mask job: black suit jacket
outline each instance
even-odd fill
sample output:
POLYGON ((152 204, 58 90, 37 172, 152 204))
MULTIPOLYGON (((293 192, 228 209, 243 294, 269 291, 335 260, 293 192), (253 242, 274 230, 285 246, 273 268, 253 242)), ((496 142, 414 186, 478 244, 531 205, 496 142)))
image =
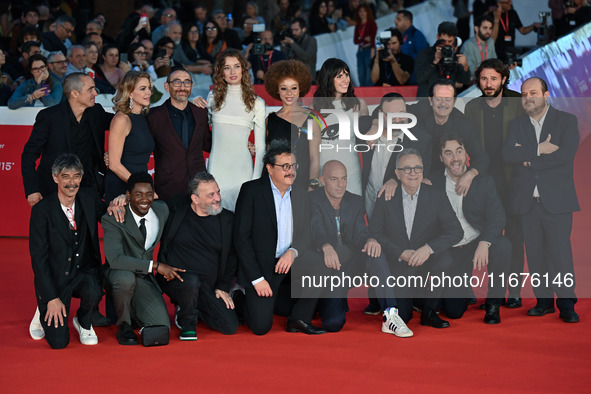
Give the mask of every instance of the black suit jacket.
POLYGON ((405 250, 410 249, 415 250, 428 243, 435 255, 453 246, 463 238, 463 230, 445 194, 440 190, 433 186, 422 184, 419 191, 418 200, 410 240, 407 234, 404 216, 402 196, 402 185, 396 189, 394 197, 389 201, 385 201, 384 195, 377 200, 369 226, 370 233, 380 244, 389 261, 396 262, 405 250))
MULTIPOLYGON (((74 249, 73 240, 68 227, 67 219, 60 205, 57 193, 53 193, 47 196, 31 209, 29 245, 34 278, 35 287, 38 303, 45 304, 51 300, 59 297, 70 281, 74 279, 74 275, 69 275, 73 270, 71 257, 74 249)), ((78 193, 76 199, 76 212, 81 208, 84 213, 91 243, 88 247, 92 248, 92 261, 88 262, 90 267, 99 269, 101 265, 101 259, 98 238, 98 221, 103 212, 104 208, 96 196, 89 190, 81 189, 78 193)))
MULTIPOLYGON (((495 244, 499 239, 505 226, 505 213, 496 189, 494 180, 490 175, 484 174, 480 174, 473 180, 467 195, 463 197, 462 206, 462 210, 465 217, 469 224, 480 232, 480 239, 495 244)), ((442 171, 434 174, 431 179, 432 183, 447 195, 446 190, 446 177, 442 171)))
MULTIPOLYGON (((222 249, 218 267, 218 273, 215 288, 228 292, 233 278, 236 274, 237 266, 237 257, 233 242, 233 213, 224 208, 220 214, 222 237, 222 249)), ((168 261, 168 254, 170 250, 170 245, 178 231, 180 226, 186 215, 191 209, 191 199, 186 195, 177 195, 171 201, 169 205, 170 212, 168 220, 163 233, 161 244, 158 256, 158 261, 177 267, 179 266, 168 261)))
MULTIPOLYGON (((309 193, 310 207, 311 237, 314 248, 321 251, 322 246, 328 243, 332 245, 333 247, 337 245, 337 226, 334 214, 334 209, 329 201, 323 187, 309 193)), ((369 237, 369 232, 366 226, 364 217, 365 213, 362 197, 346 191, 344 195, 339 208, 341 232, 341 238, 344 244, 348 245, 360 251, 363 248, 369 237)))
POLYGON ((573 174, 573 164, 579 141, 578 121, 574 115, 549 107, 540 135, 540 142, 545 141, 550 133, 552 143, 560 147, 554 153, 537 156, 537 142, 534 128, 527 114, 516 119, 510 124, 509 133, 503 147, 503 156, 506 161, 513 164, 513 177, 511 185, 511 206, 515 214, 524 214, 528 212, 532 203, 533 192, 536 184, 544 207, 552 214, 559 214, 572 212, 580 210, 575 188, 573 174), (531 167, 524 167, 522 162, 531 162, 531 167))
POLYGON ((155 162, 155 190, 161 199, 168 200, 177 194, 185 194, 190 179, 197 173, 206 170, 205 161, 203 151, 209 152, 211 148, 211 132, 208 122, 207 110, 199 108, 192 104, 188 103, 195 121, 195 129, 188 149, 185 148, 174 127, 169 112, 168 105, 170 98, 166 103, 151 109, 147 116, 149 127, 155 142, 154 158, 155 162))
MULTIPOLYGON (((261 277, 268 280, 274 275, 276 244, 277 246, 277 220, 271 182, 268 174, 264 174, 261 178, 244 183, 241 188, 237 201, 234 219, 234 241, 236 249, 239 255, 238 260, 238 282, 246 287, 252 286, 251 282, 261 277)), ((292 189, 291 196, 293 220, 293 236, 292 247, 299 251, 307 248, 306 234, 309 234, 309 229, 306 225, 307 213, 305 192, 292 189)))
POLYGON ((57 51, 61 51, 67 57, 67 49, 63 41, 60 40, 54 32, 49 31, 42 34, 42 44, 44 49, 49 52, 57 51))
MULTIPOLYGON (((56 158, 63 153, 72 153, 73 149, 69 127, 70 123, 70 110, 68 100, 54 106, 41 110, 38 114, 31 134, 23 150, 21 157, 21 169, 26 196, 39 191, 44 197, 57 189, 51 175, 51 168, 56 158), (35 161, 41 156, 38 168, 35 161)), ((92 144, 98 159, 98 167, 91 169, 84 168, 86 175, 91 171, 99 182, 97 189, 101 191, 103 178, 106 171, 106 167, 103 160, 105 140, 105 131, 109 129, 110 124, 113 114, 106 113, 101 105, 97 104, 85 110, 94 144, 92 144)))

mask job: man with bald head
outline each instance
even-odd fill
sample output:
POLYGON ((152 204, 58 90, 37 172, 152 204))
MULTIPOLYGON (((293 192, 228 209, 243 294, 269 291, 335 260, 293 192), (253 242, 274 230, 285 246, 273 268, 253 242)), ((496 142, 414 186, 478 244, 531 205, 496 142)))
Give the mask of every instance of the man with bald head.
POLYGON ((155 142, 154 156, 155 160, 155 189, 161 199, 167 200, 177 194, 186 193, 186 186, 196 173, 205 171, 205 160, 203 156, 203 150, 209 152, 211 148, 211 133, 208 122, 207 110, 195 106, 188 100, 193 86, 191 76, 188 71, 178 68, 171 71, 164 86, 170 97, 164 104, 151 109, 147 118, 150 130, 155 142))
MULTIPOLYGON (((301 258, 310 265, 304 269, 315 275, 336 275, 340 276, 342 272, 349 276, 362 274, 365 267, 366 256, 379 257, 381 253, 381 248, 379 242, 369 236, 368 228, 365 224, 363 199, 359 196, 346 191, 347 183, 347 169, 340 161, 332 160, 324 164, 320 181, 323 186, 309 194, 310 204, 311 236, 314 252, 307 258, 301 258)), ((334 332, 339 331, 344 325, 346 321, 346 313, 348 309, 347 298, 348 287, 343 287, 333 292, 325 294, 318 302, 317 309, 320 314, 324 329, 334 332)))
POLYGON ((521 88, 522 98, 522 106, 527 114, 512 120, 502 151, 504 160, 512 164, 511 209, 513 213, 521 216, 527 259, 531 275, 541 278, 547 275, 550 286, 533 286, 537 302, 536 306, 527 311, 529 316, 542 316, 549 313, 554 313, 554 293, 557 297, 556 305, 560 311, 560 318, 567 323, 579 322, 579 317, 573 308, 577 300, 574 290, 574 273, 572 251, 570 240, 573 212, 580 210, 573 178, 573 164, 579 141, 578 119, 571 114, 557 110, 548 104, 549 93, 547 83, 542 79, 535 76, 524 81, 521 88))
POLYGON ((279 61, 288 59, 282 51, 273 49, 273 32, 266 30, 259 34, 260 44, 255 42, 249 45, 247 49, 247 56, 248 60, 251 65, 253 73, 255 77, 255 84, 264 84, 265 75, 271 65, 279 61), (256 49, 262 49, 264 53, 257 52, 256 49))

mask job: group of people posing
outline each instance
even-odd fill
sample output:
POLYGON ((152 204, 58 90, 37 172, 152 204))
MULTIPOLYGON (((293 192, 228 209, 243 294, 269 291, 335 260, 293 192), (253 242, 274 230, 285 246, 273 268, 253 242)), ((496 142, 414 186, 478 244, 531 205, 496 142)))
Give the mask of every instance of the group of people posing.
MULTIPOLYGON (((73 322, 83 344, 99 343, 92 326, 117 324, 117 340, 123 345, 139 344, 135 328, 141 328, 144 344, 149 343, 151 329, 164 327, 167 339, 171 324, 162 291, 176 307, 174 322, 180 328, 180 340, 195 340, 198 319, 223 334, 233 334, 242 321, 258 336, 270 331, 274 313, 288 316, 286 331, 313 334, 339 331, 346 323, 348 285, 333 289, 305 285, 304 278, 370 274, 381 279, 450 273, 457 276, 485 269, 497 277, 523 271, 523 238, 531 272, 574 276, 570 241, 573 211, 579 210, 571 171, 579 137, 576 117, 549 107, 547 83, 536 77, 525 80, 518 104, 509 101, 508 72, 500 60, 485 60, 475 72, 484 97, 468 104, 464 114, 454 108, 456 92, 453 82, 440 79, 431 85, 429 98, 408 106, 404 97, 388 92, 370 116, 366 101, 355 96, 348 65, 339 59, 327 59, 317 77, 318 86, 311 107, 300 106, 299 100, 310 90, 312 76, 306 64, 289 59, 271 65, 264 80, 267 92, 283 106, 266 117, 265 102, 254 93, 246 59, 236 49, 222 51, 213 71, 214 88, 206 99, 189 100, 192 78, 184 68, 172 69, 164 86, 171 96, 164 104, 148 111, 152 85, 148 74, 132 70, 123 77, 114 100, 115 116, 95 104, 94 79, 83 73, 71 73, 62 83, 66 101, 40 112, 21 157, 25 194, 31 206, 30 246, 38 308, 29 330, 36 340, 45 337, 52 348, 64 348, 70 340, 67 325, 71 297, 82 298, 73 322), (104 228, 105 265, 101 262, 97 228, 99 220, 104 228), (107 318, 97 311, 105 289, 107 318), (154 153, 155 178, 147 173, 150 154, 154 153), (311 324, 316 311, 320 314, 321 328, 311 324), (108 154, 102 148, 108 128, 108 154), (211 152, 207 166, 202 152, 211 152), (158 258, 152 255, 159 242, 158 258), (512 166, 511 180, 505 167, 512 166), (254 144, 248 140, 254 130, 254 144)), ((442 329, 450 325, 437 314, 441 310, 450 318, 461 318, 473 296, 470 287, 384 287, 371 289, 367 314, 383 313, 382 331, 406 338, 414 334, 408 327, 413 308, 421 309, 420 324, 442 329)), ((533 288, 539 303, 527 313, 538 317, 554 311, 554 292, 563 321, 576 322, 574 285, 533 288)), ((521 307, 520 284, 511 286, 505 302, 506 284, 498 279, 488 287, 484 321, 489 324, 500 324, 500 306, 521 307)))

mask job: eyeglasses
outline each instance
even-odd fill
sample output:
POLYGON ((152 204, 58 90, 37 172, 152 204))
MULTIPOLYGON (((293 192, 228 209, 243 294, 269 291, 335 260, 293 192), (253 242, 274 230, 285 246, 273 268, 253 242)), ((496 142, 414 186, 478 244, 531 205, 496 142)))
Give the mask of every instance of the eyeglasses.
POLYGON ((68 61, 66 60, 57 60, 59 61, 53 61, 48 63, 51 64, 56 64, 63 65, 68 63, 68 61))
POLYGON ((170 18, 175 17, 176 17, 176 15, 171 13, 168 13, 166 14, 163 15, 170 18))
POLYGON ((206 30, 209 31, 216 31, 217 29, 217 27, 206 27, 206 30))
POLYGON ((291 169, 297 170, 299 166, 298 163, 288 164, 290 163, 287 163, 283 164, 272 164, 273 166, 277 166, 282 168, 283 170, 287 172, 288 171, 291 169))
POLYGON ((60 26, 69 34, 73 33, 74 31, 74 29, 70 29, 66 27, 63 25, 58 25, 60 26))
POLYGON ((139 52, 134 52, 134 54, 141 56, 146 56, 147 54, 147 52, 141 52, 137 51, 139 52))
POLYGON ((174 80, 167 83, 177 88, 182 86, 187 87, 191 87, 193 83, 191 80, 183 80, 185 81, 178 80, 174 80))
POLYGON ((405 174, 409 176, 414 169, 415 174, 421 174, 423 171, 423 166, 420 166, 418 165, 414 167, 406 166, 402 168, 397 168, 397 170, 401 171, 405 174))
POLYGON ((246 28, 246 26, 251 26, 255 24, 253 23, 248 23, 246 22, 243 24, 246 28))
POLYGON ((32 73, 33 72, 37 72, 44 71, 47 69, 47 66, 44 65, 44 66, 37 67, 31 68, 32 73))
POLYGON ((190 34, 197 34, 200 32, 197 30, 191 30, 187 32, 190 34))

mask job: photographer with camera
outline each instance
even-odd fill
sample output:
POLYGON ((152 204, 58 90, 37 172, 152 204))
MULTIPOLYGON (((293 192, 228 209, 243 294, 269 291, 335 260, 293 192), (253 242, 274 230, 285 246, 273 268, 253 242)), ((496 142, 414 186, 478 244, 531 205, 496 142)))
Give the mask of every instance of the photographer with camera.
POLYGON ((428 95, 430 86, 438 79, 447 79, 454 82, 457 89, 461 88, 470 83, 470 74, 468 64, 466 58, 463 54, 457 54, 457 28, 454 22, 441 22, 438 27, 437 40, 434 46, 424 49, 419 53, 416 63, 416 77, 418 85, 417 97, 427 97, 428 95))
POLYGON ((466 41, 462 46, 461 53, 465 55, 469 68, 471 77, 474 77, 474 72, 479 65, 485 60, 497 57, 495 49, 494 41, 491 37, 493 25, 493 19, 492 15, 486 14, 477 19, 474 24, 474 29, 475 35, 466 41))
POLYGON ((397 29, 391 28, 381 32, 376 42, 376 55, 374 58, 371 73, 371 79, 375 86, 398 86, 407 84, 410 78, 414 68, 414 61, 411 56, 406 55, 401 52, 402 36, 401 32, 397 29))
POLYGON ((253 74, 255 77, 254 84, 264 84, 265 75, 271 65, 282 60, 287 60, 286 54, 281 51, 273 49, 273 33, 269 30, 265 30, 259 33, 257 31, 257 26, 261 26, 264 29, 265 24, 253 25, 254 30, 252 31, 259 37, 255 37, 253 43, 249 44, 246 50, 245 56, 250 64, 253 74))
POLYGON ((301 60, 310 70, 313 80, 315 80, 316 72, 317 46, 316 38, 308 34, 306 28, 306 23, 303 18, 298 17, 293 19, 290 25, 290 29, 281 33, 281 51, 284 52, 289 60, 301 60))
POLYGON ((515 42, 516 30, 525 35, 540 27, 542 23, 536 22, 528 26, 523 26, 523 25, 517 13, 512 7, 512 0, 499 0, 497 3, 497 8, 493 11, 494 21, 492 35, 492 37, 495 41, 495 48, 498 58, 508 64, 508 56, 507 51, 508 47, 515 47, 515 42))
POLYGON ((566 27, 566 34, 581 26, 591 21, 591 6, 587 5, 587 0, 570 0, 565 2, 564 23, 566 27))

